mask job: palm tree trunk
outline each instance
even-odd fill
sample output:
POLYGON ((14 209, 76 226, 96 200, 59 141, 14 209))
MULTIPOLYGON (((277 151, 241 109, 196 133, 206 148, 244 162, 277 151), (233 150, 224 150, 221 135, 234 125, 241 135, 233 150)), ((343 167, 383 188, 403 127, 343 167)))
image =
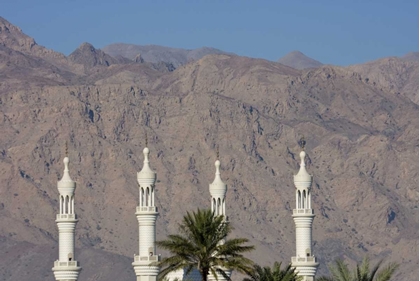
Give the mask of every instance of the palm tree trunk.
POLYGON ((208 279, 209 269, 203 269, 200 271, 202 276, 202 281, 207 281, 208 279))

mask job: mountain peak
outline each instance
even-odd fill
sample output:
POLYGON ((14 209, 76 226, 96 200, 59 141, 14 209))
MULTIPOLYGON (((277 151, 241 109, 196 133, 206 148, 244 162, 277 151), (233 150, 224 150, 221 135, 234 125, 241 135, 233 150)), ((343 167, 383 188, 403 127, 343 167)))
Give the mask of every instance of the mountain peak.
POLYGON ((100 49, 96 49, 93 45, 87 42, 84 42, 74 51, 68 56, 69 60, 77 64, 80 64, 84 66, 85 70, 89 69, 96 66, 109 66, 113 64, 129 63, 130 60, 123 58, 115 58, 107 54, 100 49))
POLYGON ((24 34, 20 28, 12 24, 5 19, 0 16, 0 44, 12 49, 19 51, 25 52, 29 52, 35 45, 37 45, 34 39, 24 34))
POLYGON ((307 56, 301 52, 297 50, 296 50, 287 54, 283 57, 278 60, 279 63, 292 67, 296 69, 316 68, 321 66, 323 65, 322 63, 311 58, 307 56))

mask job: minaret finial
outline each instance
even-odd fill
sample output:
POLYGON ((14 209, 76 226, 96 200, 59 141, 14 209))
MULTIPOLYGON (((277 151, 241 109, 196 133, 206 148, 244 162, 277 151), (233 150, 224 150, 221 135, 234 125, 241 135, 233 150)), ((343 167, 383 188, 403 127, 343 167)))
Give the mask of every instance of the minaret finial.
POLYGON ((65 141, 65 157, 68 157, 68 143, 69 142, 65 141))
POLYGON ((149 146, 148 145, 148 141, 147 130, 145 133, 145 147, 149 146))
POLYGON ((306 141, 304 136, 302 136, 298 142, 299 146, 303 149, 301 150, 305 150, 306 141))
POLYGON ((220 159, 219 158, 219 146, 217 143, 216 150, 216 160, 220 159))

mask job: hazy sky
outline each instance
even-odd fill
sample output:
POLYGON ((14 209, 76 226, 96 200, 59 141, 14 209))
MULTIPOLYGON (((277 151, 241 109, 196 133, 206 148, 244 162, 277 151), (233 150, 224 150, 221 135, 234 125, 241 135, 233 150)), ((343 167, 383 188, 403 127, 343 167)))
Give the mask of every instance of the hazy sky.
POLYGON ((213 47, 245 56, 275 60, 294 50, 298 50, 311 57, 324 63, 346 65, 364 62, 387 56, 400 56, 412 51, 419 51, 419 0, 366 0, 326 1, 320 0, 254 1, 250 0, 232 1, 226 0, 166 1, 162 0, 150 1, 133 0, 107 1, 85 0, 16 0, 10 1, 0 0, 0 15, 13 24, 22 28, 23 32, 36 39, 37 43, 68 55, 83 42, 89 42, 99 49, 108 44, 120 42, 144 45, 153 44, 190 49, 206 46, 213 47))

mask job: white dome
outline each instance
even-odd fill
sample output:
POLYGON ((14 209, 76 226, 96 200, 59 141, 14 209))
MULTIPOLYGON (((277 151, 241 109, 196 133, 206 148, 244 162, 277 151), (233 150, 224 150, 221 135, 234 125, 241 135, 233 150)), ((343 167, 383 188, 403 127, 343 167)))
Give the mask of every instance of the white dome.
POLYGON ((69 165, 69 158, 67 157, 65 157, 63 161, 64 165, 64 171, 62 179, 59 182, 58 180, 57 186, 60 193, 60 194, 65 195, 69 195, 73 194, 76 187, 76 183, 71 179, 69 172, 68 163, 69 165))
POLYGON ((309 188, 311 185, 312 181, 312 177, 306 170, 305 159, 306 155, 305 151, 301 151, 300 154, 301 162, 300 164, 300 168, 298 174, 294 176, 294 182, 296 187, 299 188, 309 188))
POLYGON ((227 191, 227 186, 222 180, 220 176, 220 162, 218 159, 215 163, 216 170, 214 182, 209 185, 209 189, 212 196, 213 197, 218 197, 222 198, 226 196, 225 195, 227 191))
POLYGON ((146 146, 143 151, 144 157, 144 163, 143 167, 141 171, 137 173, 137 180, 140 186, 141 185, 145 185, 149 186, 154 184, 156 180, 156 173, 150 168, 149 163, 149 150, 146 146))

